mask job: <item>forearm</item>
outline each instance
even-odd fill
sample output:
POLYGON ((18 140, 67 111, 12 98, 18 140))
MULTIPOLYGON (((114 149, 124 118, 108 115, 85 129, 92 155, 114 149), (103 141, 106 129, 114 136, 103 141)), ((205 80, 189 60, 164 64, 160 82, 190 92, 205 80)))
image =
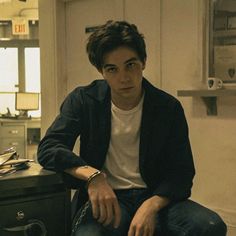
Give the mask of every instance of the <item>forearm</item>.
POLYGON ((91 176, 98 171, 98 170, 90 166, 86 165, 87 166, 82 166, 70 168, 65 170, 65 172, 71 175, 76 178, 78 178, 78 179, 87 181, 89 178, 91 176))

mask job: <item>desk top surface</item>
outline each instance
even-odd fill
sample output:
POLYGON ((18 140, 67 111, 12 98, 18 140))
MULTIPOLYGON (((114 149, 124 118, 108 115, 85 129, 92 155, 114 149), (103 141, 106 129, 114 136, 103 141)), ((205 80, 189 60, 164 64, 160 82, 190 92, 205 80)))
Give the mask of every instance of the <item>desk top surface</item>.
POLYGON ((44 169, 43 168, 41 165, 34 163, 29 163, 29 168, 24 170, 19 170, 14 173, 6 175, 0 178, 0 182, 2 180, 8 180, 12 179, 25 178, 34 177, 43 176, 56 175, 56 173, 55 172, 44 169))
POLYGON ((17 122, 21 123, 19 122, 24 123, 40 123, 41 121, 41 119, 39 118, 35 118, 23 119, 14 117, 10 118, 5 117, 7 118, 5 118, 0 116, 0 122, 6 123, 4 122, 11 123, 19 123, 17 122))
POLYGON ((42 187, 43 188, 48 186, 63 185, 63 183, 61 175, 54 172, 43 169, 39 164, 33 163, 29 163, 30 167, 28 168, 29 169, 16 171, 15 173, 9 174, 2 177, 0 177, 0 194, 2 192, 24 188, 32 188, 36 187, 38 188, 42 187))

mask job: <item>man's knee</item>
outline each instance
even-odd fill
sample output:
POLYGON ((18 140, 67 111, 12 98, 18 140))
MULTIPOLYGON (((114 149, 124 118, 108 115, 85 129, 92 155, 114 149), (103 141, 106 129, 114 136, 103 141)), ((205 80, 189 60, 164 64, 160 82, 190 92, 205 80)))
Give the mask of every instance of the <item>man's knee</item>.
POLYGON ((227 231, 227 227, 223 220, 216 214, 216 216, 208 222, 208 226, 206 236, 226 236, 227 231))
POLYGON ((193 228, 192 230, 196 232, 199 232, 199 235, 206 236, 226 236, 227 228, 226 224, 224 222, 218 214, 214 212, 212 212, 206 217, 201 219, 200 218, 198 224, 195 220, 195 231, 193 228))

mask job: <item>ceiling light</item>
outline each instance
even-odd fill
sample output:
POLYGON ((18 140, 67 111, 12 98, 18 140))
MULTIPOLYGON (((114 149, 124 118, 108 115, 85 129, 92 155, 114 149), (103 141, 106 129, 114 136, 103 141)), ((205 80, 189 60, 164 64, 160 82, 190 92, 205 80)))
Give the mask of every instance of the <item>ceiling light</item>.
POLYGON ((0 4, 3 3, 10 3, 12 1, 10 0, 0 0, 0 4))

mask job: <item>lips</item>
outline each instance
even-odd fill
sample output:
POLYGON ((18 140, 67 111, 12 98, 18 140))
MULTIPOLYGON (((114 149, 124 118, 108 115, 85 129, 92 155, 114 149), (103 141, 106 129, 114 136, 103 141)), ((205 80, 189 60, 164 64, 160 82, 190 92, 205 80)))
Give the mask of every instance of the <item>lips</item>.
POLYGON ((127 87, 125 88, 121 88, 121 90, 129 90, 133 88, 134 87, 127 87))

